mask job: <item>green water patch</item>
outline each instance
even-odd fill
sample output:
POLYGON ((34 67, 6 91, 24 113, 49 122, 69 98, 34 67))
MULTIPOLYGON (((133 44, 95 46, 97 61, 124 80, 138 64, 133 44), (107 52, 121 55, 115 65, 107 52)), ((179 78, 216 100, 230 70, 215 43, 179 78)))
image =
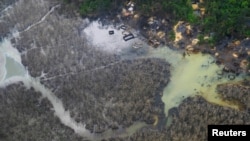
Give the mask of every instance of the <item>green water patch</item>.
POLYGON ((13 76, 23 76, 25 74, 25 70, 24 67, 13 59, 7 56, 6 57, 6 62, 5 66, 6 70, 6 74, 5 79, 7 79, 13 76))
POLYGON ((4 78, 6 74, 5 65, 6 61, 5 56, 4 54, 0 52, 0 80, 1 82, 4 78))

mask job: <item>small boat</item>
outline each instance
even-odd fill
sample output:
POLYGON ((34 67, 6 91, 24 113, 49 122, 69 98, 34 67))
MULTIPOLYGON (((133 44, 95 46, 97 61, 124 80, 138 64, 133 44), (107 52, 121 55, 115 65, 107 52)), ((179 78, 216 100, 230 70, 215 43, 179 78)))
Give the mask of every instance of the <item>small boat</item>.
POLYGON ((139 48, 143 47, 143 44, 141 43, 134 43, 132 47, 136 49, 139 48))

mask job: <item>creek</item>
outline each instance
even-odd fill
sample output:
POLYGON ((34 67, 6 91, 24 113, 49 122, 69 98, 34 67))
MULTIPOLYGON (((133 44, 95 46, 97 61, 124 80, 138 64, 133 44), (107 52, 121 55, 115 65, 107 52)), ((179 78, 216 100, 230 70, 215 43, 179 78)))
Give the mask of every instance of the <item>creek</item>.
MULTIPOLYGON (((159 47, 156 49, 148 46, 144 39, 139 35, 139 31, 131 29, 125 31, 113 26, 103 27, 94 21, 82 31, 84 36, 88 39, 90 45, 102 51, 107 51, 107 53, 120 55, 123 60, 129 59, 132 60, 142 58, 159 58, 163 59, 171 64, 170 72, 171 76, 169 84, 164 89, 162 99, 165 105, 165 115, 168 116, 169 109, 176 107, 187 97, 199 95, 205 98, 208 102, 222 106, 229 107, 235 109, 239 109, 239 106, 232 102, 223 100, 217 92, 216 88, 218 84, 229 83, 237 83, 247 77, 241 73, 238 77, 231 73, 223 73, 222 69, 223 65, 219 66, 215 63, 215 59, 209 55, 205 55, 200 53, 183 56, 183 51, 172 50, 167 47, 159 47), (133 32, 133 39, 125 41, 123 39, 124 33, 133 32), (113 29, 114 35, 109 35, 108 32, 113 29)), ((48 16, 61 5, 54 5, 39 21, 35 22, 26 28, 18 32, 13 33, 8 37, 4 38, 0 44, 0 87, 4 88, 7 86, 21 81, 28 88, 32 87, 37 91, 41 93, 43 97, 48 99, 51 103, 55 114, 60 120, 62 124, 72 129, 78 134, 82 136, 87 137, 93 140, 97 140, 114 136, 125 137, 130 136, 137 131, 147 125, 141 122, 135 123, 129 127, 124 129, 124 128, 117 131, 109 130, 97 135, 97 134, 92 133, 86 128, 84 123, 77 123, 70 115, 70 111, 65 110, 63 103, 53 92, 42 84, 39 79, 31 77, 23 64, 22 65, 21 55, 11 42, 11 39, 18 38, 22 33, 29 32, 33 28, 45 21, 48 16)), ((167 121, 169 126, 171 121, 167 121)))

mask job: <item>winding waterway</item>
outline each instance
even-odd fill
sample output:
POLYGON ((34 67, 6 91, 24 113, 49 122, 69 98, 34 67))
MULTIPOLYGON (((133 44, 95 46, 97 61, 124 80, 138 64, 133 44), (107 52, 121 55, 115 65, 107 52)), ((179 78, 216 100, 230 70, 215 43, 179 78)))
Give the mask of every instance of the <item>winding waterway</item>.
MULTIPOLYGON (((154 58, 160 58, 164 59, 171 64, 171 80, 167 87, 164 90, 162 100, 165 105, 165 113, 168 117, 168 112, 171 108, 176 107, 181 103, 183 99, 191 96, 200 95, 205 98, 208 102, 236 109, 239 109, 238 105, 228 102, 222 100, 219 95, 216 91, 216 86, 222 83, 235 82, 241 80, 243 75, 238 76, 233 80, 228 79, 229 74, 221 75, 218 73, 222 71, 222 66, 216 65, 213 57, 209 55, 204 55, 200 53, 196 54, 192 54, 188 56, 183 57, 182 52, 172 50, 167 47, 159 47, 158 49, 148 48, 148 52, 144 55, 139 57, 154 58)), ((60 119, 63 124, 75 130, 75 132, 86 137, 93 138, 92 134, 87 130, 83 124, 76 123, 70 116, 69 111, 66 111, 64 107, 62 102, 48 89, 43 86, 38 80, 31 77, 23 65, 21 64, 20 55, 14 47, 10 44, 10 39, 6 39, 0 44, 1 48, 1 62, 1 69, 0 73, 1 79, 0 86, 4 87, 11 84, 21 81, 28 87, 33 87, 37 91, 41 92, 43 96, 49 99, 53 106, 56 114, 60 119)), ((132 126, 126 130, 126 134, 121 134, 120 137, 131 135, 139 129, 146 125, 142 123, 137 123, 132 126)), ((100 138, 111 136, 114 134, 113 131, 107 131, 104 133, 95 137, 95 139, 100 138)))
MULTIPOLYGON (((126 42, 122 39, 123 35, 121 30, 119 30, 112 26, 107 28, 100 27, 96 22, 92 22, 83 32, 89 40, 89 44, 93 45, 98 49, 119 55, 124 59, 153 58, 159 58, 163 59, 171 64, 171 79, 169 84, 164 89, 162 99, 165 105, 165 115, 168 116, 168 112, 171 108, 176 107, 186 98, 192 96, 199 95, 205 98, 208 102, 222 106, 229 107, 235 109, 239 109, 239 106, 232 102, 223 100, 216 91, 216 88, 218 84, 238 82, 246 78, 244 74, 240 74, 239 77, 229 73, 223 75, 222 70, 223 66, 219 66, 215 64, 215 60, 212 56, 199 53, 187 55, 184 57, 182 51, 174 51, 167 47, 152 48, 148 46, 146 42, 139 38, 139 36, 135 36, 136 38, 126 42), (108 36, 102 39, 100 36, 104 37, 109 30, 114 30, 119 36, 114 37, 108 36), (139 42, 142 46, 138 49, 132 47, 134 44, 139 42), (228 79, 230 78, 235 78, 232 80, 228 79)), ((27 88, 33 87, 36 91, 41 92, 42 96, 48 99, 51 103, 56 116, 57 116, 64 125, 74 130, 78 134, 94 140, 111 137, 119 132, 110 130, 98 135, 96 135, 87 130, 84 123, 77 123, 70 115, 70 111, 65 110, 62 102, 59 98, 55 96, 53 92, 42 84, 39 79, 33 78, 22 64, 21 55, 11 43, 11 39, 18 38, 18 35, 28 31, 44 21, 59 5, 55 5, 38 21, 32 24, 20 32, 15 32, 9 37, 4 38, 0 44, 0 86, 3 87, 22 81, 27 88)), ((147 125, 141 122, 137 123, 135 123, 120 134, 119 137, 130 136, 138 130, 147 125)), ((137 34, 136 30, 131 30, 136 34, 137 34)))

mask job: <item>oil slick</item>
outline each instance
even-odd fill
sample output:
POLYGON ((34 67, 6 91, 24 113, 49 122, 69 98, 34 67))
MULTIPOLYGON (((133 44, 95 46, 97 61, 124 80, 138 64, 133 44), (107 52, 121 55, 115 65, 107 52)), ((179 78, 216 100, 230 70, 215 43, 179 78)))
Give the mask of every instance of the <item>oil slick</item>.
POLYGON ((243 75, 241 75, 232 80, 228 79, 234 74, 221 74, 223 66, 219 66, 215 64, 215 60, 212 56, 208 55, 204 55, 200 53, 183 56, 180 52, 171 50, 167 47, 163 47, 156 49, 151 49, 149 52, 148 57, 152 57, 163 58, 171 64, 171 80, 164 90, 162 100, 165 104, 165 113, 167 117, 169 109, 176 107, 187 97, 199 95, 205 98, 208 102, 216 104, 222 106, 229 107, 235 109, 239 109, 239 105, 235 105, 235 103, 228 101, 223 100, 220 96, 216 91, 216 88, 218 84, 226 83, 235 82, 239 81, 243 79, 243 75))
MULTIPOLYGON (((160 58, 164 59, 171 64, 171 80, 164 90, 162 100, 165 104, 165 113, 168 117, 168 112, 171 108, 176 107, 181 103, 183 99, 191 96, 199 95, 205 98, 208 102, 222 106, 229 107, 235 109, 239 109, 239 105, 235 104, 236 103, 224 100, 220 96, 216 91, 217 85, 225 83, 230 83, 239 81, 243 79, 243 74, 237 77, 233 76, 234 80, 227 78, 234 74, 221 74, 223 66, 219 66, 215 64, 215 60, 212 56, 199 53, 183 56, 183 52, 171 50, 170 48, 166 47, 151 48, 144 44, 141 48, 145 49, 147 53, 141 56, 134 57, 133 59, 142 58, 160 58)), ((131 48, 131 42, 136 42, 137 38, 133 39, 128 42, 124 42, 122 39, 122 34, 116 34, 115 37, 110 38, 110 36, 107 36, 108 30, 110 30, 110 26, 106 28, 100 26, 97 22, 93 22, 91 25, 84 30, 86 36, 90 39, 90 43, 96 47, 105 51, 115 54, 119 52, 121 55, 125 48, 131 48), (101 35, 106 38, 97 37, 101 35), (96 34, 100 35, 92 36, 96 34)), ((177 27, 183 22, 178 22, 174 27, 174 31, 176 35, 175 41, 176 42, 182 38, 181 33, 177 31, 177 27)), ((111 29, 116 31, 114 33, 119 33, 119 30, 111 29)))
MULTIPOLYGON (((165 109, 166 117, 168 114, 168 110, 179 105, 183 99, 190 96, 201 95, 209 102, 228 107, 238 109, 238 105, 222 100, 216 92, 216 86, 222 83, 233 82, 225 76, 222 76, 217 73, 221 71, 222 67, 215 64, 212 56, 199 54, 193 54, 184 58, 183 59, 182 52, 174 51, 166 47, 162 47, 155 49, 148 47, 146 42, 139 38, 138 39, 137 31, 131 29, 131 31, 126 29, 127 34, 125 36, 122 29, 110 26, 102 26, 96 20, 87 26, 82 32, 89 41, 90 45, 96 47, 96 49, 104 51, 111 54, 128 55, 126 54, 140 50, 149 53, 139 56, 142 57, 151 58, 155 57, 164 59, 172 65, 171 72, 172 75, 171 80, 164 90, 162 100, 165 104, 165 109), (113 34, 108 34, 111 29, 113 34), (133 35, 129 33, 133 31, 133 35)), ((13 32, 12 37, 6 38, 0 43, 0 87, 4 87, 22 81, 27 88, 33 87, 37 91, 41 93, 43 97, 48 99, 53 106, 54 113, 60 120, 62 124, 72 129, 78 134, 82 136, 87 137, 93 140, 97 140, 110 137, 115 135, 121 137, 130 136, 138 130, 148 125, 141 122, 135 123, 129 127, 120 132, 118 131, 109 130, 101 134, 95 135, 85 128, 85 124, 76 122, 70 115, 70 111, 65 110, 62 101, 49 89, 40 83, 39 79, 35 78, 32 78, 26 68, 22 65, 21 54, 12 45, 10 39, 17 38, 24 32, 28 32, 33 28, 45 21, 48 16, 60 5, 55 5, 40 19, 19 32, 13 32)), ((176 36, 175 40, 176 42, 182 38, 181 33, 177 31, 177 27, 182 23, 180 21, 174 28, 176 36)), ((137 54, 133 54, 135 56, 130 55, 124 59, 135 59, 139 58, 137 54)), ((153 125, 157 125, 159 118, 155 116, 155 121, 153 125)), ((241 80, 241 75, 232 81, 241 80)), ((106 67, 102 66, 96 69, 106 67)), ((169 119, 167 125, 171 122, 169 119)))

